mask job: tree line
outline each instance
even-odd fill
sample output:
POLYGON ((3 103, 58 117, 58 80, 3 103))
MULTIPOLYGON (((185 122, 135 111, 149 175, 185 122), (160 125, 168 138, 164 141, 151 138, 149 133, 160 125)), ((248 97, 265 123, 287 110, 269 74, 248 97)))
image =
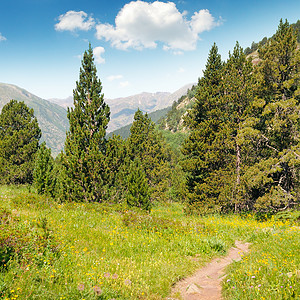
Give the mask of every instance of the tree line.
POLYGON ((148 116, 139 110, 135 114, 129 137, 125 141, 119 136, 106 137, 106 131, 110 116, 110 110, 104 100, 101 81, 97 77, 91 45, 84 54, 76 87, 73 92, 74 108, 69 108, 67 114, 70 125, 66 138, 64 150, 54 161, 51 155, 51 150, 43 143, 39 145, 41 133, 33 113, 24 103, 13 100, 4 107, 0 115, 0 184, 34 184, 38 192, 55 198, 61 201, 72 201, 125 203, 150 211, 153 201, 184 200, 188 212, 269 211, 273 212, 299 205, 299 169, 300 163, 299 142, 300 56, 295 33, 289 23, 281 20, 277 31, 273 37, 258 47, 259 62, 255 67, 237 42, 227 61, 222 61, 216 43, 211 48, 204 73, 193 90, 194 104, 185 117, 185 126, 189 129, 189 133, 181 148, 182 156, 171 149, 148 116))

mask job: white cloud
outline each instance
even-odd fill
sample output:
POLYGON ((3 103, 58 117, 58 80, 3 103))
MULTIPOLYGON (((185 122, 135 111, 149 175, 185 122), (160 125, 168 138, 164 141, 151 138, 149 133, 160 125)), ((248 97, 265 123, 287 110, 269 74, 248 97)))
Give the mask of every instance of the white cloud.
POLYGON ((204 9, 197 12, 195 12, 190 22, 190 25, 193 31, 198 34, 203 32, 204 31, 208 31, 215 27, 216 26, 220 25, 220 22, 215 22, 215 21, 214 17, 210 14, 209 10, 205 9, 204 9))
POLYGON ((121 82, 120 85, 121 88, 124 88, 130 85, 129 81, 123 81, 125 82, 121 82))
POLYGON ((93 50, 94 57, 96 64, 100 64, 105 63, 105 59, 102 56, 102 55, 105 51, 105 49, 104 48, 99 46, 100 47, 95 47, 93 50))
POLYGON ((88 17, 87 13, 83 11, 76 12, 71 10, 66 13, 61 15, 58 17, 59 21, 55 26, 55 30, 60 31, 74 31, 78 29, 79 30, 87 31, 91 29, 95 24, 94 20, 92 17, 88 17))
POLYGON ((121 75, 112 75, 107 77, 108 81, 112 81, 121 79, 124 77, 121 75))
POLYGON ((185 69, 181 67, 182 68, 179 68, 177 72, 180 73, 184 73, 185 71, 185 69))
POLYGON ((210 30, 218 24, 208 10, 202 10, 195 12, 190 20, 186 20, 186 12, 180 13, 176 7, 176 3, 170 2, 166 3, 158 1, 151 3, 140 1, 132 1, 124 6, 119 12, 115 19, 115 26, 108 24, 99 24, 95 27, 97 31, 96 35, 98 39, 104 39, 110 42, 113 47, 124 50, 131 48, 137 49, 150 48, 156 48, 158 42, 163 43, 164 50, 194 50, 199 39, 199 34, 204 31, 210 30))
POLYGON ((2 41, 6 41, 7 40, 6 37, 4 37, 0 32, 0 43, 2 41))

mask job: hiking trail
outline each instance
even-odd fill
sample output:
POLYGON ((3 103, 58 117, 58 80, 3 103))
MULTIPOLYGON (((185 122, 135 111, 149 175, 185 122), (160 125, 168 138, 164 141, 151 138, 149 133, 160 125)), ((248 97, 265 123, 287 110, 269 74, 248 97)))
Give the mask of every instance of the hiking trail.
POLYGON ((219 257, 214 259, 205 266, 197 271, 191 276, 184 279, 175 284, 171 292, 171 296, 166 299, 171 300, 180 299, 187 300, 218 300, 222 299, 221 290, 221 283, 225 276, 225 269, 227 266, 235 261, 241 260, 242 254, 249 252, 249 247, 250 243, 244 243, 239 241, 235 241, 235 247, 230 248, 227 255, 223 257, 219 257))

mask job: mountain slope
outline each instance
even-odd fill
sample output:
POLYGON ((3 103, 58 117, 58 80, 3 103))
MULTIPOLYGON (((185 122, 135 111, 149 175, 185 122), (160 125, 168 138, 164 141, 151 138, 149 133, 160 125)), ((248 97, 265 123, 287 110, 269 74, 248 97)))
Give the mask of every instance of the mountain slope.
POLYGON ((42 131, 42 141, 46 141, 48 147, 50 147, 54 156, 56 156, 63 149, 64 145, 65 135, 69 125, 66 110, 62 107, 50 102, 40 98, 34 95, 23 89, 11 84, 0 83, 0 109, 12 99, 20 101, 24 101, 25 104, 34 109, 34 113, 37 118, 40 127, 42 131))

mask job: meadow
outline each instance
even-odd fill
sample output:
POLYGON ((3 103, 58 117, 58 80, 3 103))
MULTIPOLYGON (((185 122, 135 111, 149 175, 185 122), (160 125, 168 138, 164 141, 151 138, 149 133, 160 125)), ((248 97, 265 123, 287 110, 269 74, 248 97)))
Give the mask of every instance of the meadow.
POLYGON ((253 215, 231 215, 187 216, 181 203, 155 203, 150 215, 136 210, 129 210, 126 206, 94 203, 58 203, 52 199, 38 195, 28 187, 11 187, 1 186, 0 191, 0 298, 13 300, 19 299, 165 299, 170 293, 172 285, 182 278, 191 274, 214 257, 223 256, 236 240, 251 242, 250 252, 239 262, 232 263, 227 270, 227 276, 223 282, 223 294, 225 299, 300 299, 300 241, 299 214, 296 212, 260 221, 253 215))

